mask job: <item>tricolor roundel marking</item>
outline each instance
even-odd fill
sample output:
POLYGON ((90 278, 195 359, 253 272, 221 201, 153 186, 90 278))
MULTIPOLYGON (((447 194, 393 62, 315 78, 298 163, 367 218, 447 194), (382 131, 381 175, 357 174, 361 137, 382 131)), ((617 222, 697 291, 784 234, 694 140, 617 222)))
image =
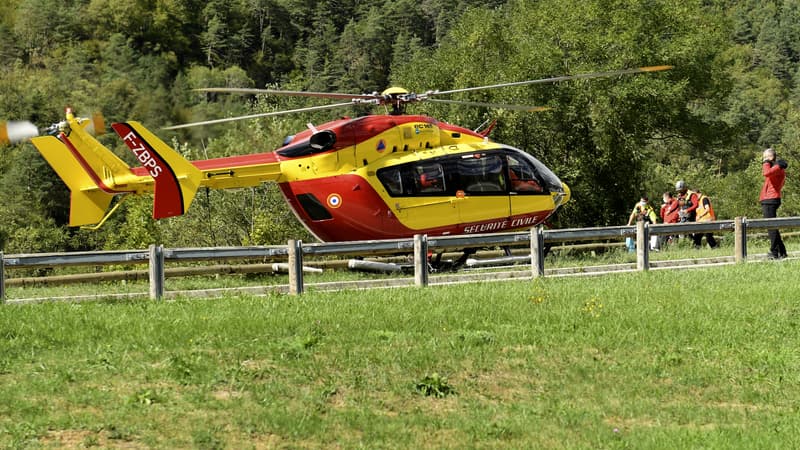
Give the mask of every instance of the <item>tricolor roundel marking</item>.
POLYGON ((332 208, 338 208, 341 206, 342 202, 341 196, 339 194, 333 193, 334 194, 330 194, 327 198, 327 204, 332 208))

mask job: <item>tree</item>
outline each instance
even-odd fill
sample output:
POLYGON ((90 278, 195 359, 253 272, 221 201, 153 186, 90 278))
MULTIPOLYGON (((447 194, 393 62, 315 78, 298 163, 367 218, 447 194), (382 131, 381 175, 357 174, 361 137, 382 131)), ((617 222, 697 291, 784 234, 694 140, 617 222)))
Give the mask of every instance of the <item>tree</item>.
POLYGON ((791 93, 797 86, 797 67, 800 57, 797 50, 800 46, 800 28, 794 18, 800 8, 796 0, 760 2, 738 2, 732 6, 728 14, 735 19, 735 34, 738 45, 726 57, 730 59, 731 75, 734 85, 724 117, 730 123, 740 127, 745 131, 743 145, 748 145, 751 149, 773 145, 780 145, 792 106, 789 102, 791 93))
POLYGON ((336 60, 342 65, 344 72, 342 77, 337 83, 339 89, 344 91, 365 92, 381 91, 387 87, 390 51, 392 38, 388 36, 383 17, 376 8, 372 8, 366 17, 359 21, 353 20, 346 26, 341 35, 336 53, 336 60))
MULTIPOLYGON (((590 0, 579 2, 508 0, 401 0, 370 2, 348 0, 81 0, 9 0, 0 4, 0 119, 29 119, 42 127, 62 119, 64 106, 72 106, 82 115, 101 109, 110 121, 134 119, 155 126, 310 105, 309 99, 204 95, 191 91, 201 86, 269 87, 323 91, 372 92, 395 84, 420 92, 657 64, 674 64, 672 72, 487 90, 454 95, 454 99, 549 106, 551 110, 536 114, 485 108, 446 107, 429 103, 409 107, 473 129, 488 119, 500 119, 492 138, 525 149, 550 166, 573 188, 573 200, 561 213, 560 225, 605 225, 623 221, 632 198, 669 189, 677 176, 724 192, 723 209, 748 210, 746 195, 733 190, 760 181, 752 172, 753 155, 771 144, 797 167, 800 127, 797 111, 800 104, 800 0, 624 0, 590 0)), ((149 207, 123 204, 143 221, 127 223, 112 217, 114 227, 130 228, 134 239, 124 242, 112 232, 86 233, 63 228, 67 202, 63 186, 48 169, 32 170, 32 163, 13 154, 29 147, 17 146, 0 161, 0 177, 8 182, 0 189, 7 247, 23 248, 39 239, 57 248, 129 244, 155 239, 182 240, 181 225, 206 231, 232 229, 232 240, 265 241, 282 217, 268 208, 248 215, 235 203, 249 200, 246 193, 218 193, 197 199, 198 214, 143 226, 149 207), (11 189, 25 184, 30 192, 11 189), (26 242, 14 247, 14 238, 26 242)), ((201 158, 237 154, 246 149, 270 150, 309 121, 326 120, 330 112, 158 134, 187 153, 201 158)), ((103 136, 100 141, 130 161, 130 153, 115 136, 103 136)), ((785 211, 798 211, 790 176, 785 211)), ((268 196, 256 189, 255 199, 268 196)), ((34 151, 29 157, 42 163, 34 151)))
POLYGON ((495 9, 479 9, 465 13, 431 57, 422 56, 408 65, 412 68, 394 73, 394 79, 402 84, 408 76, 408 85, 425 85, 448 89, 659 64, 675 64, 673 72, 478 91, 462 99, 548 106, 552 110, 535 115, 508 111, 452 110, 443 117, 464 124, 479 123, 489 116, 502 118, 494 138, 526 150, 554 169, 572 187, 573 199, 559 216, 565 225, 604 225, 618 223, 645 187, 647 161, 670 146, 699 150, 712 147, 722 134, 707 131, 727 126, 713 117, 714 104, 705 104, 707 114, 692 108, 696 103, 725 93, 724 66, 712 63, 716 55, 726 47, 725 23, 699 1, 679 5, 666 1, 621 2, 595 1, 578 2, 540 1, 534 5, 520 1, 495 9), (414 67, 429 67, 427 73, 414 73, 414 67))

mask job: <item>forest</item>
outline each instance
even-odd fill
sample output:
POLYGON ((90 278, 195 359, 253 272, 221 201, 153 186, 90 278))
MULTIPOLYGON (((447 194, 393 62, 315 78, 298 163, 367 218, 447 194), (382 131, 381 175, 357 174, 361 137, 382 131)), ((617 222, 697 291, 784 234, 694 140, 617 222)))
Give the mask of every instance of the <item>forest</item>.
MULTIPOLYGON (((0 120, 30 120, 42 127, 60 121, 67 105, 83 116, 100 110, 108 123, 136 119, 155 131, 167 125, 321 104, 306 98, 209 95, 192 90, 205 87, 249 87, 367 94, 397 85, 418 93, 654 65, 673 65, 670 71, 631 76, 567 81, 460 93, 454 99, 484 102, 544 105, 549 109, 540 113, 425 103, 411 106, 414 112, 473 129, 490 119, 499 121, 491 138, 532 153, 572 188, 572 199, 554 218, 553 227, 622 225, 641 194, 657 201, 680 179, 711 196, 719 218, 760 217, 761 150, 772 146, 789 164, 780 216, 799 215, 800 76, 800 0, 372 0, 5 0, 0 6, 0 120)), ((98 231, 68 227, 69 191, 29 142, 0 147, 0 250, 11 253, 143 248, 153 243, 173 247, 276 244, 291 239, 314 240, 294 218, 274 185, 238 190, 200 192, 186 216, 153 221, 150 198, 129 199, 98 231)), ((317 112, 158 132, 160 137, 191 159, 271 151, 309 122, 330 121, 342 112, 317 112)), ((135 160, 113 132, 99 140, 132 164, 135 160)))

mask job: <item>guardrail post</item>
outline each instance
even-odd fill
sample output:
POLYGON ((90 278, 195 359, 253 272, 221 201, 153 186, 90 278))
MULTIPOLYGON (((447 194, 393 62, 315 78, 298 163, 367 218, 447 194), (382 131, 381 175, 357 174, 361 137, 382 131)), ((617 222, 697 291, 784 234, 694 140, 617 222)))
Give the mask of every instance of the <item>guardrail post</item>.
POLYGON ((642 220, 638 220, 636 227, 636 242, 637 264, 637 271, 645 271, 649 270, 649 228, 647 223, 642 220))
POLYGON ((4 259, 4 255, 2 251, 0 251, 0 304, 5 303, 6 296, 5 289, 5 280, 4 259))
POLYGON ((539 225, 530 229, 530 240, 531 262, 532 278, 536 278, 544 276, 544 244, 543 227, 539 225))
POLYGON ((150 298, 154 300, 161 300, 164 294, 165 274, 163 245, 149 245, 149 272, 150 298))
POLYGON ((427 257, 428 251, 428 246, 427 235, 416 234, 414 237, 414 263, 415 285, 419 287, 424 287, 428 285, 428 261, 427 257))
POLYGON ((298 240, 288 240, 288 255, 289 277, 289 294, 294 295, 298 295, 304 293, 303 266, 303 260, 302 241, 298 240))
POLYGON ((747 256, 747 232, 746 217, 735 217, 734 222, 735 226, 734 231, 735 242, 734 240, 735 250, 735 263, 739 264, 740 263, 746 262, 747 256))

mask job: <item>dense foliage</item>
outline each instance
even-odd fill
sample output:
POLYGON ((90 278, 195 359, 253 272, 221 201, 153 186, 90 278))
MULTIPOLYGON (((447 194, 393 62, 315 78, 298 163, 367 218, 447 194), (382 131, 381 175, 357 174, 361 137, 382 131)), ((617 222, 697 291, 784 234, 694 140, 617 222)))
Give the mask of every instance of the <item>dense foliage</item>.
MULTIPOLYGON (((758 216, 757 193, 761 179, 758 157, 764 146, 773 146, 790 164, 782 216, 800 213, 795 170, 800 142, 800 0, 669 0, 499 1, 385 0, 372 2, 309 0, 5 0, 0 9, 0 119, 28 119, 43 125, 58 121, 66 104, 85 114, 100 109, 109 121, 136 119, 155 129, 167 124, 309 105, 308 100, 209 96, 192 93, 193 87, 272 87, 321 91, 370 92, 399 84, 411 90, 448 89, 657 64, 675 65, 673 71, 634 76, 564 82, 463 93, 461 99, 545 105, 552 109, 536 114, 481 108, 444 108, 425 103, 414 110, 472 128, 493 117, 500 121, 493 138, 529 151, 550 166, 573 189, 573 201, 558 215, 557 226, 599 226, 623 223, 631 206, 643 192, 656 199, 680 178, 712 195, 720 217, 758 216)), ((29 143, 4 148, 0 168, 0 243, 6 252, 142 247, 154 242, 172 246, 259 244, 282 242, 289 238, 311 239, 287 211, 275 186, 228 192, 200 192, 187 216, 155 222, 149 218, 149 202, 129 200, 98 232, 68 228, 68 191, 29 143)), ((162 136, 189 157, 208 157, 270 150, 308 122, 331 119, 333 112, 197 128, 162 136)), ((130 156, 113 135, 100 140, 130 161, 130 156)))

